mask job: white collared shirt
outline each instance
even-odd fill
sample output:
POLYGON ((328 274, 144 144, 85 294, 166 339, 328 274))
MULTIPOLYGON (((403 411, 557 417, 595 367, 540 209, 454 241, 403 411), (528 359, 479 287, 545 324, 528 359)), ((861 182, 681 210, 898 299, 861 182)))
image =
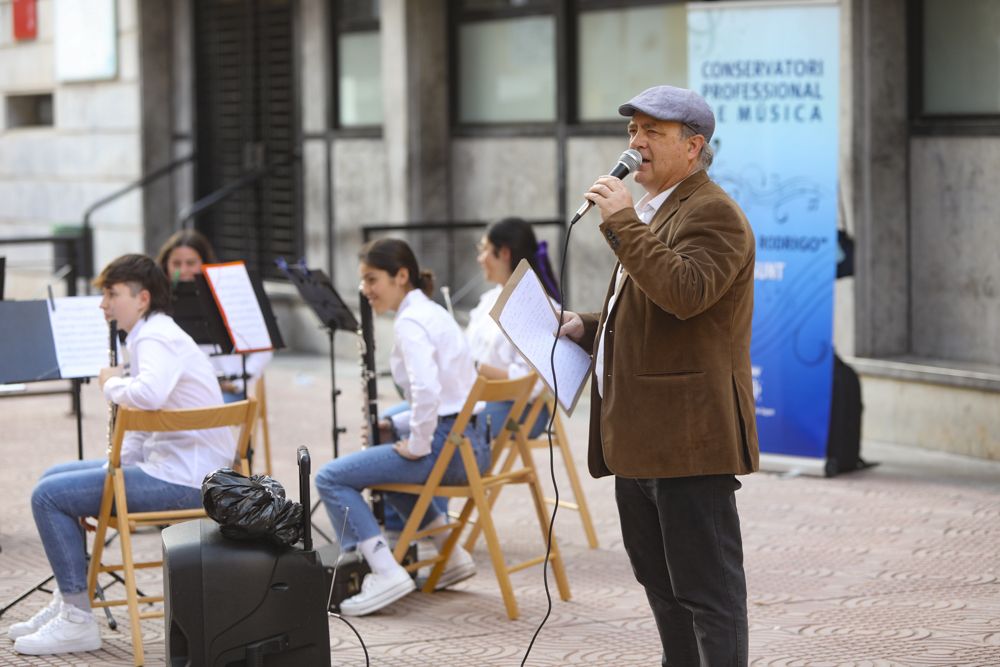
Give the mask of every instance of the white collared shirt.
POLYGON ((432 440, 439 416, 446 416, 460 412, 477 377, 472 355, 460 327, 446 310, 431 300, 421 290, 413 289, 404 298, 396 314, 394 322, 394 342, 390 357, 391 374, 395 383, 399 386, 410 406, 409 411, 393 416, 394 425, 400 433, 408 433, 408 451, 415 456, 424 456, 430 453, 432 440))
MULTIPOLYGON (((493 318, 489 314, 503 290, 503 286, 498 285, 481 295, 478 305, 470 311, 468 325, 464 331, 474 359, 480 363, 495 367, 505 371, 509 379, 521 378, 534 371, 532 367, 510 342, 493 318)), ((537 397, 543 387, 542 382, 537 382, 533 390, 532 398, 537 397)), ((559 304, 550 299, 558 312, 559 304)))
MULTIPOLYGON (((168 315, 157 312, 137 322, 126 339, 126 352, 129 358, 130 377, 112 377, 105 384, 103 390, 106 399, 120 405, 146 410, 198 408, 223 405, 220 388, 211 365, 196 343, 168 315)), ((228 426, 214 429, 170 432, 130 432, 126 434, 122 450, 122 465, 136 465, 151 476, 170 483, 199 488, 205 475, 221 467, 231 466, 236 453, 236 442, 228 426)))
MULTIPOLYGON (((615 289, 609 300, 607 310, 608 315, 601 327, 598 348, 596 355, 594 371, 599 395, 603 398, 604 378, 604 355, 606 322, 610 317, 617 300, 624 276, 623 268, 619 263, 616 275, 615 289)), ((634 207, 641 221, 648 226, 658 210, 679 184, 678 183, 654 197, 646 193, 634 207)))

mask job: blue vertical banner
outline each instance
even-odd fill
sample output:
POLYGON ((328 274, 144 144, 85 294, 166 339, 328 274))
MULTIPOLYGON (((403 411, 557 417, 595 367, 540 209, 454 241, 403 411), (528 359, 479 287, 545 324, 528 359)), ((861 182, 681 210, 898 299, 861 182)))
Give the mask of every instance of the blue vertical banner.
POLYGON ((720 3, 716 6, 688 5, 689 59, 689 86, 703 95, 716 114, 717 127, 712 142, 717 156, 709 174, 740 204, 750 220, 756 237, 755 300, 751 353, 758 428, 761 452, 826 459, 832 383, 832 326, 836 252, 839 55, 839 11, 836 5, 823 3, 781 4, 720 3))

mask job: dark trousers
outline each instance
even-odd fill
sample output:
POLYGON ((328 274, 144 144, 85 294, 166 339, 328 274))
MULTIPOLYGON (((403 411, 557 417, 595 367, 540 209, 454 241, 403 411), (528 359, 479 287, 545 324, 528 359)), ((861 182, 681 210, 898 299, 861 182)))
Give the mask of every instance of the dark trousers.
POLYGON ((667 667, 745 667, 748 662, 748 627, 741 533, 734 492, 742 486, 733 475, 677 478, 640 479, 616 478, 616 493, 624 544, 636 578, 644 588, 658 628, 663 649, 662 666, 667 667))

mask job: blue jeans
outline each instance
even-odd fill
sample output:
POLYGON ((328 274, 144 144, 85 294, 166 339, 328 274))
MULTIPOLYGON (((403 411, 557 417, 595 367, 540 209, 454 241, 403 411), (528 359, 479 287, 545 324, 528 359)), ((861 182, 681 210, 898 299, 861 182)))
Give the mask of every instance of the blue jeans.
MULTIPOLYGON (((69 594, 87 591, 87 568, 84 531, 79 522, 80 517, 98 516, 107 472, 104 467, 106 459, 68 462, 54 466, 44 472, 32 495, 32 513, 47 557, 61 592, 69 594)), ((202 506, 200 489, 170 483, 151 477, 135 466, 123 467, 129 511, 149 511, 197 508, 202 506)))
POLYGON ((224 404, 228 404, 244 400, 247 398, 244 392, 225 392, 224 390, 223 394, 224 404))
MULTIPOLYGON (((444 446, 448 434, 454 422, 454 418, 440 418, 432 440, 432 452, 417 460, 404 459, 391 445, 378 445, 335 459, 322 467, 316 475, 315 485, 344 550, 353 548, 357 543, 381 534, 377 521, 361 493, 363 489, 379 483, 406 483, 419 484, 426 481, 444 446)), ((464 432, 472 444, 480 472, 485 471, 490 462, 490 453, 486 443, 470 424, 464 432)), ((448 485, 461 485, 467 483, 467 478, 460 453, 457 448, 442 478, 442 483, 448 485)), ((409 517, 417 499, 414 494, 385 493, 385 502, 403 517, 409 517)), ((423 526, 441 513, 432 502, 423 519, 423 526)))
MULTIPOLYGON (((500 401, 496 402, 488 402, 483 410, 476 418, 476 430, 487 444, 502 426, 513 405, 513 401, 500 401), (489 430, 489 438, 487 438, 487 423, 491 424, 489 430)), ((548 425, 550 416, 548 407, 544 405, 528 435, 530 439, 539 437, 545 430, 548 425)), ((385 529, 390 530, 401 530, 406 520, 395 512, 391 506, 385 506, 385 529)), ((432 504, 438 513, 447 513, 448 497, 434 497, 432 504)), ((383 416, 387 417, 409 409, 409 404, 404 402, 387 409, 383 416)), ((531 406, 529 402, 521 419, 522 425, 531 406)))
MULTIPOLYGON (((403 529, 406 519, 399 514, 391 505, 386 504, 384 507, 384 526, 386 530, 399 532, 403 529)), ((390 418, 395 415, 408 411, 410 409, 410 405, 407 401, 403 401, 386 409, 381 416, 383 418, 390 418)), ((432 504, 439 514, 447 513, 449 497, 442 496, 433 498, 432 504)))
MULTIPOLYGON (((489 422, 490 439, 494 437, 502 427, 513 405, 513 401, 486 402, 486 406, 477 418, 477 427, 485 437, 487 426, 489 422)), ((537 418, 528 435, 529 439, 537 438, 543 433, 548 425, 550 414, 547 406, 543 406, 537 418)), ((520 424, 523 424, 531 405, 530 401, 522 415, 520 424)))

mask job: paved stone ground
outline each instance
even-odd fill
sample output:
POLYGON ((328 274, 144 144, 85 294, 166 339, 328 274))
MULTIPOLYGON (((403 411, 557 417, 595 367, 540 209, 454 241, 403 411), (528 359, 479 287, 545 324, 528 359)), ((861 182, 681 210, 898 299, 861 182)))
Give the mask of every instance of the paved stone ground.
MULTIPOLYGON (((747 477, 739 494, 750 595, 750 648, 752 665, 1000 665, 1000 464, 865 442, 864 455, 881 466, 831 480, 762 473, 747 477)), ((551 616, 535 642, 527 665, 658 665, 657 636, 643 594, 632 578, 621 543, 610 480, 584 480, 601 542, 599 550, 588 549, 576 514, 566 511, 558 514, 557 535, 566 558, 573 599, 566 603, 554 598, 551 616)), ((415 593, 383 613, 355 620, 375 666, 461 666, 518 665, 547 606, 539 567, 514 575, 521 619, 508 621, 482 544, 475 553, 480 574, 452 590, 431 596, 415 593)), ((9 600, 49 572, 30 517, 29 491, 44 467, 75 456, 74 427, 65 396, 0 399, 0 479, 6 498, 0 509, 0 600, 9 600)), ((295 495, 294 450, 306 443, 319 464, 330 456, 329 364, 324 358, 279 356, 267 374, 276 477, 295 495)), ((131 665, 131 647, 127 633, 104 629, 104 650, 72 657, 30 658, 14 655, 5 636, 0 639, 0 665, 131 665)), ((500 501, 497 516, 504 547, 511 556, 531 553, 541 541, 526 496, 510 491, 500 501)), ((341 449, 352 452, 360 418, 356 364, 338 362, 340 420, 349 430, 341 449)), ((103 455, 106 412, 93 385, 85 387, 85 440, 87 457, 103 455)), ((340 620, 330 619, 333 665, 365 665, 364 655, 354 634, 340 620)), ((143 622, 148 665, 165 664, 162 620, 143 622)), ((37 593, 0 617, 0 630, 33 614, 48 598, 37 593)), ((585 459, 585 403, 568 424, 579 464, 585 459)), ((157 533, 139 536, 137 551, 154 555, 160 547, 157 533)), ((157 589, 160 576, 155 571, 141 576, 145 587, 157 589)))

